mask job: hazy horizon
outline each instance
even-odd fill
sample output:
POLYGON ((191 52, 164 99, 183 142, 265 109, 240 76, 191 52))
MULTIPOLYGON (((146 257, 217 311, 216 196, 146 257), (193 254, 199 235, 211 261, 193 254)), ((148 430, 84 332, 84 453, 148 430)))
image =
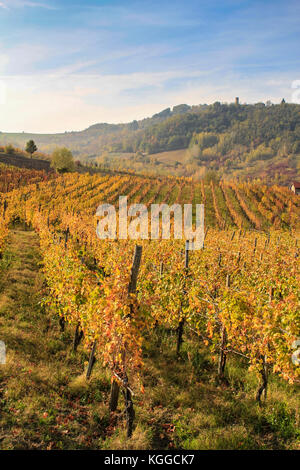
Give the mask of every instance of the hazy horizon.
MULTIPOLYGON (((42 134, 40 135, 50 134, 48 135, 57 134, 63 134, 67 132, 81 132, 86 130, 90 127, 94 125, 103 124, 114 125, 123 124, 127 124, 135 120, 139 121, 145 119, 152 118, 156 114, 164 110, 162 109, 158 109, 152 115, 146 116, 136 119, 136 118, 126 121, 119 121, 114 122, 102 121, 92 123, 85 127, 80 129, 66 129, 65 131, 55 132, 45 132, 23 131, 7 131, 0 129, 0 133, 9 134, 22 134, 22 133, 30 135, 34 134, 35 135, 42 134)), ((196 106, 211 105, 215 103, 216 101, 221 103, 223 105, 233 104, 236 97, 230 101, 217 100, 211 103, 200 103, 196 104, 192 103, 178 103, 166 107, 172 109, 176 105, 186 104, 190 106, 196 106)), ((252 102, 254 103, 242 102, 238 96, 240 105, 254 105, 258 103, 262 103, 266 104, 266 102, 271 100, 252 102)), ((276 103, 272 102, 273 105, 280 104, 282 98, 276 103)), ((288 104, 290 103, 285 100, 288 104)))

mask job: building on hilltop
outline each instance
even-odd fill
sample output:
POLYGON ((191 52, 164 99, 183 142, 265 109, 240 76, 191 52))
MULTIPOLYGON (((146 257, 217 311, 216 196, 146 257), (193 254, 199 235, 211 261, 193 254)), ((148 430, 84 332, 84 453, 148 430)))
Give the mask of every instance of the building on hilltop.
POLYGON ((292 184, 290 186, 290 190, 295 194, 300 195, 300 182, 292 182, 292 184))

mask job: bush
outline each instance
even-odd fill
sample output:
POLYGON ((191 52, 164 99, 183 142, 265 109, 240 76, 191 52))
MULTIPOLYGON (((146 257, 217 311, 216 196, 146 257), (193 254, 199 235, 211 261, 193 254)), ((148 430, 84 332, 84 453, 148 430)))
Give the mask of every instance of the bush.
POLYGON ((52 160, 51 165, 58 173, 63 173, 72 171, 76 168, 75 167, 73 156, 71 151, 66 148, 58 148, 53 152, 52 156, 52 160))
POLYGON ((15 153, 15 149, 11 144, 7 144, 9 145, 6 145, 4 149, 5 151, 5 153, 10 154, 10 155, 15 153))
POLYGON ((250 161, 262 160, 266 160, 272 158, 273 154, 273 150, 268 147, 267 147, 263 144, 261 144, 255 149, 251 151, 247 154, 247 161, 252 162, 250 161))

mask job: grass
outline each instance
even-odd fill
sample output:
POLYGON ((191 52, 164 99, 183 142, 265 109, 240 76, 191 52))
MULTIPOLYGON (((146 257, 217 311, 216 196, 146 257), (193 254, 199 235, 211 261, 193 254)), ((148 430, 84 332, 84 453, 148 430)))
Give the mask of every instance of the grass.
MULTIPOLYGON (((108 400, 110 384, 108 372, 97 361, 91 380, 87 382, 84 374, 88 358, 87 353, 81 345, 76 356, 72 351, 73 330, 69 327, 62 333, 59 328, 57 319, 44 309, 41 302, 45 291, 37 236, 31 231, 12 230, 5 255, 1 262, 0 299, 0 339, 6 342, 7 350, 7 363, 0 366, 0 449, 244 449, 299 449, 300 438, 299 427, 299 388, 286 384, 276 376, 272 377, 266 403, 260 408, 254 399, 257 386, 256 376, 248 372, 242 360, 230 357, 227 369, 227 384, 217 384, 214 363, 199 339, 185 334, 181 359, 176 361, 174 332, 157 329, 145 343, 145 365, 142 378, 146 394, 137 392, 134 398, 136 414, 135 428, 131 439, 126 439, 122 399, 116 413, 108 414, 108 400)), ((138 390, 137 384, 132 380, 133 387, 138 390)))
POLYGON ((149 155, 149 158, 152 157, 156 158, 159 161, 164 162, 169 164, 173 164, 177 162, 179 162, 184 163, 187 159, 187 149, 179 149, 181 150, 177 150, 167 151, 149 155))

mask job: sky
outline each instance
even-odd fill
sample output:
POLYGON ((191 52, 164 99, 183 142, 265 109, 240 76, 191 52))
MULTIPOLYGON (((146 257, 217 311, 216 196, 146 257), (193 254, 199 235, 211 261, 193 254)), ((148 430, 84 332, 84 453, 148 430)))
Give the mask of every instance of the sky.
POLYGON ((240 97, 240 102, 252 103, 269 100, 275 103, 280 102, 283 97, 289 102, 295 101, 300 93, 300 0, 81 0, 0 0, 0 130, 4 132, 27 132, 50 133, 84 129, 97 122, 126 122, 150 116, 162 109, 183 103, 192 104, 212 103, 216 101, 233 102, 236 95, 240 97))

